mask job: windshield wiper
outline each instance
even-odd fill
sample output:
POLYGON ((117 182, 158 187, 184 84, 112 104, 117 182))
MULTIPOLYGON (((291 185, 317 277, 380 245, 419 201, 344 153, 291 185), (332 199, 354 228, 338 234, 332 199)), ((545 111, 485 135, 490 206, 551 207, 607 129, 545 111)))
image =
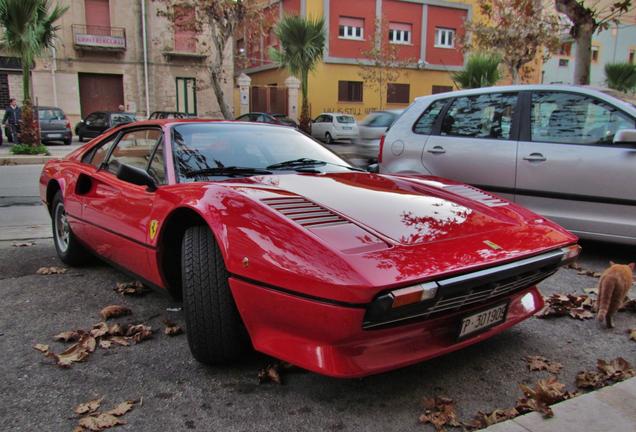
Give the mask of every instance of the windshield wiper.
POLYGON ((272 170, 279 169, 290 168, 292 169, 300 167, 314 166, 318 166, 327 164, 327 162, 322 161, 313 159, 305 158, 300 158, 298 159, 290 160, 270 165, 265 168, 270 169, 274 169, 272 170))
POLYGON ((185 176, 189 178, 199 176, 239 176, 262 175, 272 174, 272 172, 266 169, 262 169, 249 167, 227 166, 222 167, 214 167, 189 171, 185 172, 185 176))

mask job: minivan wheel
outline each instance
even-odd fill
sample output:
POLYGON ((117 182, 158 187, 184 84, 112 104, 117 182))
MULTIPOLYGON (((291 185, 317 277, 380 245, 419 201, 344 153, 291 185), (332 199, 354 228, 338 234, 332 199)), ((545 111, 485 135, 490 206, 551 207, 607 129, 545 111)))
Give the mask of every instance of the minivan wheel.
POLYGON ((78 135, 78 139, 80 143, 84 142, 84 137, 82 135, 78 135))
POLYGON ((334 143, 333 142, 333 139, 330 133, 328 131, 325 135, 325 143, 330 144, 334 143))
POLYGON ((208 226, 194 226, 187 229, 183 237, 181 254, 183 300, 186 322, 188 343, 191 351, 196 360, 208 364, 226 363, 236 359, 247 349, 249 339, 233 298, 228 281, 229 274, 225 266, 221 252, 208 226))

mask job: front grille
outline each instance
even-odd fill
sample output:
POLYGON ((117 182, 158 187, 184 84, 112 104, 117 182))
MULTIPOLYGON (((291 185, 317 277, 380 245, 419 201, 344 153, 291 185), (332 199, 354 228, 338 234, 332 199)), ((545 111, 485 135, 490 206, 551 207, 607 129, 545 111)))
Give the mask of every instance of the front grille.
POLYGON ((532 273, 509 281, 504 281, 492 287, 480 287, 470 291, 465 294, 447 297, 441 296, 437 302, 427 309, 426 314, 421 315, 426 318, 439 312, 457 310, 472 305, 484 302, 534 285, 555 273, 558 269, 554 269, 550 271, 532 273))
POLYGON ((562 263, 563 252, 558 250, 514 262, 432 282, 437 284, 438 290, 437 297, 429 301, 392 308, 393 298, 390 292, 378 296, 367 308, 363 324, 364 329, 388 326, 393 324, 415 319, 422 320, 433 318, 444 313, 448 314, 457 312, 473 306, 490 303, 495 300, 507 297, 514 293, 535 285, 555 273, 562 263))
POLYGON ((309 227, 346 224, 350 222, 340 216, 325 208, 302 197, 283 197, 281 198, 268 198, 261 200, 266 204, 302 226, 309 227))

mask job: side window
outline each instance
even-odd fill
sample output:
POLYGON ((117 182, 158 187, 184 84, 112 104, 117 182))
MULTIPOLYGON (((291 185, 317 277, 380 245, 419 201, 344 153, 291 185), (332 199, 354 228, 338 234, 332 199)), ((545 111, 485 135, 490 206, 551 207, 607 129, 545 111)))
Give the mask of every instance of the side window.
POLYGON ((163 139, 161 139, 157 147, 154 155, 150 164, 148 168, 148 172, 158 184, 166 184, 165 167, 164 160, 163 139))
POLYGON ((149 164, 151 155, 158 140, 161 136, 161 131, 157 129, 141 129, 125 133, 118 142, 108 161, 108 170, 116 175, 120 165, 125 164, 145 170, 149 164))
POLYGON ((440 100, 437 100, 430 104, 416 122, 413 127, 413 133, 419 134, 430 135, 432 132, 433 126, 435 122, 441 111, 447 102, 448 99, 444 99, 440 100))
POLYGON ((90 164, 96 167, 100 166, 106 157, 116 139, 117 135, 116 133, 101 143, 96 145, 90 152, 86 153, 82 159, 82 162, 90 164))
POLYGON ((591 97, 572 93, 560 92, 535 92, 532 97, 531 124, 531 140, 537 142, 569 143, 574 144, 596 144, 611 143, 615 134, 620 129, 635 128, 635 120, 611 105, 591 97))
POLYGON ((469 137, 508 140, 510 136, 513 112, 517 102, 517 94, 484 94, 475 96, 459 97, 453 101, 442 121, 441 134, 448 136, 469 137))
POLYGON ((324 121, 324 117, 325 116, 321 115, 316 118, 315 123, 320 123, 324 121))
POLYGON ((329 115, 325 115, 323 118, 323 122, 329 123, 333 123, 333 116, 329 115))

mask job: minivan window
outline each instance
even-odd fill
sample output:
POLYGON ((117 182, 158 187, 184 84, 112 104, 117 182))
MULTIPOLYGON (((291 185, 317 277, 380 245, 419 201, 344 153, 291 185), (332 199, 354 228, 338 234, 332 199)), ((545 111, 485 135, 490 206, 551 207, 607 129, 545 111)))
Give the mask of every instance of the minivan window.
POLYGON ((569 143, 574 144, 600 144, 611 143, 616 132, 621 129, 631 129, 635 127, 635 120, 615 107, 592 97, 568 92, 534 92, 532 98, 531 123, 531 140, 537 142, 569 143))
POLYGON ((416 122, 413 127, 413 132, 417 134, 431 135, 434 124, 441 111, 449 99, 440 99, 442 100, 437 100, 431 103, 419 118, 416 122))
POLYGON ((65 116, 63 112, 59 109, 39 109, 38 112, 39 120, 64 120, 65 116))
POLYGON ((459 97, 454 100, 448 110, 442 122, 441 135, 451 136, 509 140, 510 136, 513 112, 517 101, 517 93, 496 93, 471 96, 459 97))

